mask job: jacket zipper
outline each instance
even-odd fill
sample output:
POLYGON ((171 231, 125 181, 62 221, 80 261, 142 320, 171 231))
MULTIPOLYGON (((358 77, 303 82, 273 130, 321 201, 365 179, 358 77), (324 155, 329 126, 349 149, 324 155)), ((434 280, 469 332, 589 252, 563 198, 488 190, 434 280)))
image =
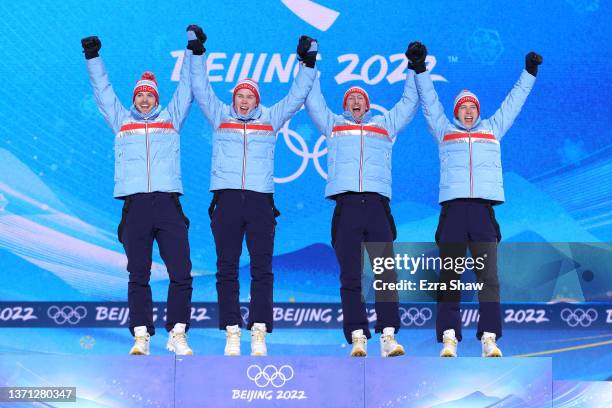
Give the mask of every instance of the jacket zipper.
POLYGON ((364 145, 363 126, 363 122, 361 125, 360 134, 361 142, 360 159, 359 180, 359 192, 362 192, 362 185, 363 173, 364 145))
POLYGON ((469 148, 469 155, 470 175, 470 198, 474 197, 473 196, 473 170, 472 151, 472 147, 471 132, 472 131, 468 130, 469 148))
POLYGON ((147 190, 150 194, 151 190, 151 184, 150 163, 150 145, 149 140, 148 125, 148 121, 145 121, 145 135, 146 139, 147 161, 147 190))
POLYGON ((245 121, 244 126, 243 149, 243 163, 242 184, 242 188, 244 191, 245 187, 246 174, 247 156, 247 134, 246 130, 247 130, 246 126, 247 126, 245 121))

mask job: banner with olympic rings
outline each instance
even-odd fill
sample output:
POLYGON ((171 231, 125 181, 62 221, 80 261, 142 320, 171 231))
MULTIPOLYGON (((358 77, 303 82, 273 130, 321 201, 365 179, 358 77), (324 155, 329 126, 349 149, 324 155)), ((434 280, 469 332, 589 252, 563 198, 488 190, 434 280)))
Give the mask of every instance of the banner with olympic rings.
MULTIPOLYGON (((186 41, 185 27, 193 22, 202 26, 208 37, 206 55, 212 88, 220 99, 230 104, 232 88, 239 78, 250 76, 260 83, 262 104, 272 105, 286 94, 297 69, 296 48, 299 35, 306 34, 319 40, 318 67, 322 89, 330 110, 340 114, 343 92, 356 84, 368 90, 374 113, 386 112, 399 100, 406 75, 405 49, 410 41, 421 40, 429 49, 427 65, 448 116, 456 93, 467 88, 479 96, 483 117, 492 116, 523 70, 525 54, 533 49, 545 57, 532 92, 501 146, 507 202, 495 209, 505 242, 609 242, 612 238, 612 146, 607 130, 610 126, 612 90, 608 48, 609 19, 605 4, 597 0, 561 0, 552 5, 524 0, 473 7, 440 1, 403 3, 381 0, 361 6, 336 0, 288 0, 264 2, 181 1, 87 2, 71 0, 60 2, 2 2, 0 14, 7 28, 0 33, 3 57, 0 66, 0 113, 3 125, 0 140, 0 292, 5 300, 48 301, 58 299, 77 301, 123 300, 127 280, 125 252, 115 236, 121 216, 121 203, 113 199, 113 137, 96 106, 79 41, 85 36, 98 35, 103 45, 100 53, 120 102, 129 107, 135 81, 145 69, 154 71, 158 79, 161 105, 167 104, 175 90, 186 41), (505 7, 500 21, 498 8, 505 7)), ((323 197, 327 173, 327 144, 303 110, 299 112, 277 134, 275 174, 275 202, 281 213, 276 231, 275 264, 282 279, 281 302, 338 301, 327 294, 337 286, 337 264, 329 243, 333 203, 323 197)), ((400 242, 433 242, 438 215, 439 153, 419 109, 413 121, 394 136, 392 209, 400 242)), ((184 213, 192 220, 189 234, 194 275, 198 282, 193 299, 206 302, 214 299, 209 283, 214 281, 216 257, 207 209, 212 197, 209 188, 213 130, 194 105, 181 132, 184 213)), ((156 249, 152 267, 153 286, 167 286, 167 272, 156 249)), ((249 266, 248 251, 244 247, 241 267, 249 266)), ((607 289, 609 301, 610 280, 599 286, 607 289)))

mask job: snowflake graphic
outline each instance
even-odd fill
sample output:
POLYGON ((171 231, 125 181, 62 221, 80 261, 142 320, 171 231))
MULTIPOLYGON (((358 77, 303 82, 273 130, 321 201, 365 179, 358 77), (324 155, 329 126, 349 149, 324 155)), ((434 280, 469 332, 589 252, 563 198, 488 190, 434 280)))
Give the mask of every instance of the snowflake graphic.
POLYGON ((87 349, 91 349, 94 347, 95 343, 95 339, 91 336, 85 335, 87 336, 83 336, 80 340, 80 344, 82 348, 87 349))
POLYGON ((490 65, 494 64, 504 51, 503 45, 498 32, 494 30, 479 28, 467 39, 467 48, 470 55, 474 61, 490 65))
POLYGON ((557 153, 560 155, 562 163, 565 165, 576 164, 580 164, 581 160, 588 155, 587 151, 585 150, 583 141, 579 141, 575 142, 568 138, 566 138, 563 143, 561 147, 557 149, 557 153))

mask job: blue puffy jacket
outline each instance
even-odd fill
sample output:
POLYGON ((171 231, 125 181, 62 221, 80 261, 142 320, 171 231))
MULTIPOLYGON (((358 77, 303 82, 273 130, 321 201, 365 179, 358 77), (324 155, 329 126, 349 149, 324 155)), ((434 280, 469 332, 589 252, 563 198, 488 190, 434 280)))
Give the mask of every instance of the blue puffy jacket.
POLYGON ((242 189, 265 193, 274 193, 273 173, 274 169, 274 149, 276 141, 276 133, 301 107, 312 85, 316 70, 301 66, 287 96, 270 108, 260 105, 246 117, 240 117, 231 105, 224 104, 217 98, 210 84, 207 74, 205 56, 192 55, 191 79, 194 95, 202 111, 214 129, 210 187, 211 191, 222 189, 242 189))
POLYGON ((439 203, 458 198, 480 198, 500 203, 504 201, 500 146, 500 141, 514 122, 535 82, 535 77, 524 70, 519 79, 494 115, 487 119, 482 120, 478 119, 471 129, 466 129, 456 117, 452 123, 446 118, 428 71, 416 76, 416 82, 424 114, 429 128, 439 147, 440 168, 439 203))
POLYGON ((390 199, 392 195, 392 148, 395 135, 412 120, 418 107, 418 97, 414 80, 414 72, 410 71, 407 75, 401 100, 390 110, 383 115, 372 115, 371 111, 366 112, 360 123, 356 122, 349 111, 340 116, 330 111, 321 92, 319 80, 316 79, 305 105, 311 118, 322 134, 326 136, 328 152, 328 171, 325 197, 329 198, 342 192, 376 192, 390 199))
POLYGON ((87 68, 97 104, 104 118, 115 134, 115 180, 114 197, 118 198, 137 193, 156 192, 170 192, 183 193, 180 159, 180 128, 189 111, 192 100, 189 72, 189 59, 186 55, 192 51, 187 51, 182 65, 179 84, 168 106, 164 110, 159 106, 144 116, 133 107, 129 110, 122 105, 112 88, 101 57, 94 58, 87 60, 87 68))

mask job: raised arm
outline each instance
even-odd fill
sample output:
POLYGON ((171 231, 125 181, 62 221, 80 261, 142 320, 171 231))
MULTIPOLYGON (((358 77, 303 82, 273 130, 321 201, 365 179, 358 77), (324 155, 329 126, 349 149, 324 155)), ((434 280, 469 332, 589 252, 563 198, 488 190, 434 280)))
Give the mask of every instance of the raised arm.
POLYGON ((385 120, 386 126, 392 135, 396 135, 404 126, 411 122, 415 115, 418 107, 419 99, 415 83, 415 75, 413 71, 409 70, 405 83, 404 90, 400 100, 388 112, 383 115, 385 120))
POLYGON ((321 91, 320 82, 318 77, 316 77, 311 90, 306 99, 305 104, 306 109, 311 119, 315 124, 321 133, 328 139, 331 135, 336 116, 328 107, 321 91))
POLYGON ((445 131, 450 122, 445 115, 443 107, 439 100, 429 73, 426 69, 425 64, 425 59, 427 55, 427 50, 425 46, 418 42, 410 43, 406 55, 410 62, 408 67, 415 72, 415 81, 419 97, 425 118, 430 132, 439 144, 442 140, 445 131))
POLYGON ((190 73, 191 57, 193 45, 193 41, 200 43, 201 40, 202 48, 206 37, 201 28, 196 25, 191 25, 187 27, 187 36, 188 40, 187 49, 185 50, 180 73, 179 83, 172 98, 168 104, 167 108, 174 126, 177 131, 179 131, 190 109, 193 99, 193 95, 191 87, 191 78, 190 73))
POLYGON ((541 56, 533 51, 526 55, 525 69, 510 92, 506 97, 499 108, 489 120, 493 128, 494 133, 499 141, 502 138, 511 126, 521 110, 534 84, 538 69, 543 60, 541 56))
POLYGON ((214 128, 217 128, 221 122, 224 110, 229 111, 229 105, 223 104, 215 94, 209 81, 204 53, 207 50, 203 47, 206 40, 206 35, 202 32, 202 36, 198 39, 189 41, 188 48, 192 50, 190 68, 191 86, 194 97, 203 113, 214 128))
POLYGON ((123 119, 130 113, 121 103, 117 97, 111 85, 104 65, 99 53, 101 46, 101 41, 95 36, 82 38, 81 42, 85 56, 89 76, 93 89, 95 98, 99 109, 107 123, 115 133, 119 132, 123 119))
POLYGON ((301 36, 297 48, 298 59, 301 61, 298 74, 294 80, 288 93, 284 98, 272 106, 270 108, 271 123, 275 132, 301 108, 312 88, 316 72, 314 68, 318 49, 317 41, 307 36, 301 36))

